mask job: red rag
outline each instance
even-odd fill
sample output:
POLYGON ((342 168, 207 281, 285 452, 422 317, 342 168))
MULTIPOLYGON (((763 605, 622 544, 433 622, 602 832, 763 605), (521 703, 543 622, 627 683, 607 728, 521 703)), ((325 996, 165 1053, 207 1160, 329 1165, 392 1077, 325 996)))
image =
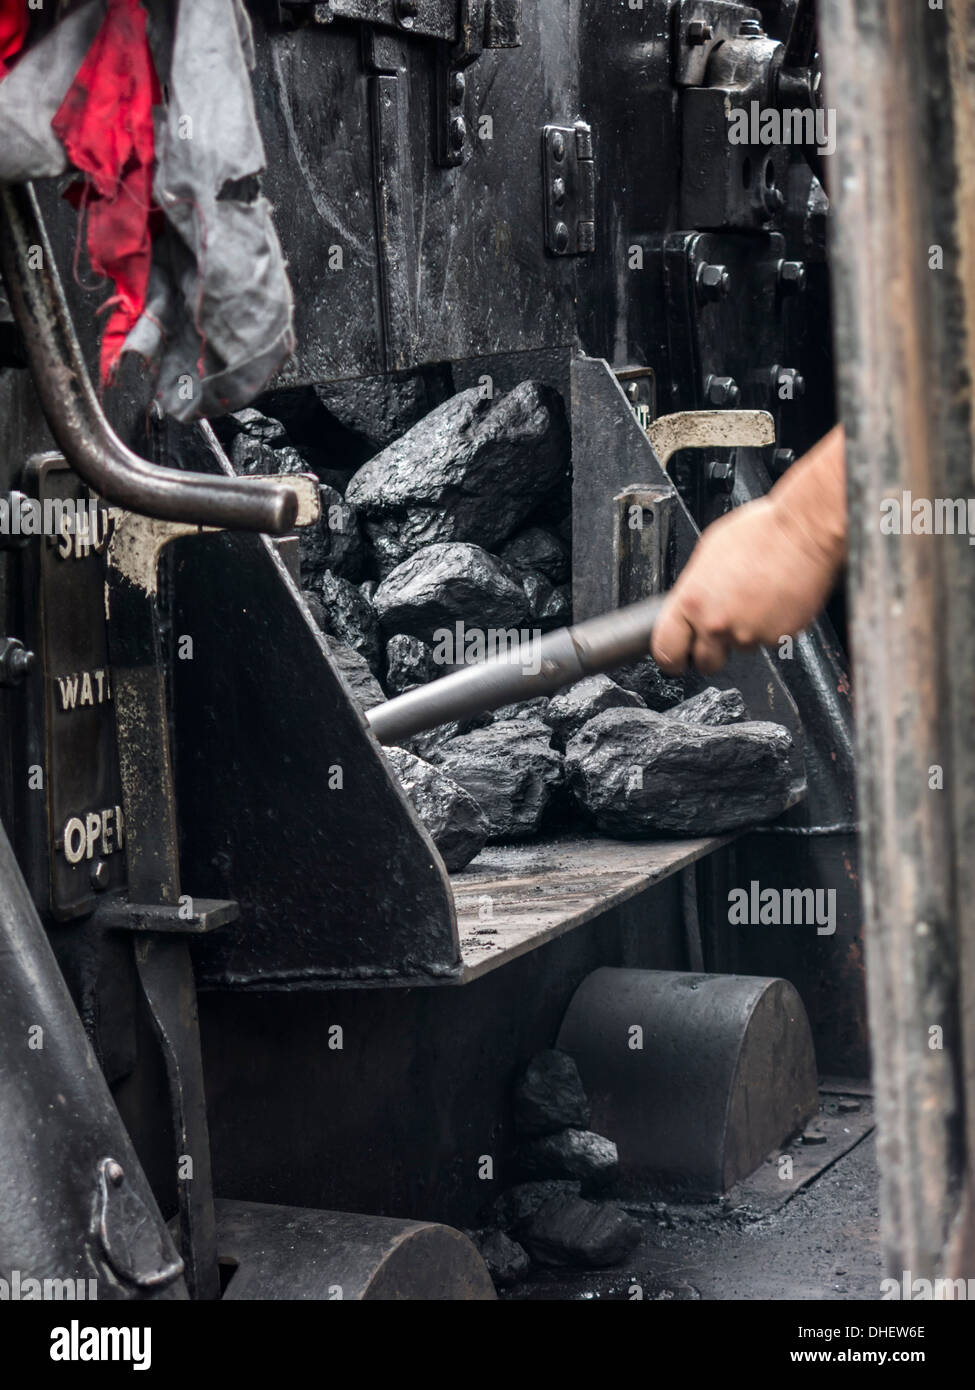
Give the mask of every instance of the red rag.
POLYGON ((10 66, 9 60, 18 54, 24 42, 27 33, 28 21, 27 0, 0 0, 0 80, 5 76, 10 66))
POLYGON ((107 0, 106 17, 51 125, 75 167, 88 176, 85 182, 73 185, 66 195, 74 205, 88 208, 87 243, 92 269, 114 282, 115 293, 101 308, 112 309, 102 335, 100 369, 102 385, 110 379, 129 331, 141 315, 145 304, 151 261, 150 216, 154 153, 153 108, 162 98, 146 35, 146 16, 138 0, 107 0))

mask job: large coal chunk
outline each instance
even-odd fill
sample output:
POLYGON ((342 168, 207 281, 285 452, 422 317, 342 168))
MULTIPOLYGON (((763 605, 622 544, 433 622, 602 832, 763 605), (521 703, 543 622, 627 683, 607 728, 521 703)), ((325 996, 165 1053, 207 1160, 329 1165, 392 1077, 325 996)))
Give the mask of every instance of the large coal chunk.
POLYGON ((590 1268, 605 1268, 619 1264, 639 1243, 642 1232, 639 1223, 621 1208, 611 1203, 592 1203, 576 1197, 556 1197, 541 1207, 524 1229, 522 1240, 533 1259, 542 1265, 590 1268))
POLYGON ((497 1287, 510 1287, 526 1277, 530 1265, 528 1255, 522 1246, 501 1231, 494 1230, 473 1231, 472 1237, 493 1281, 497 1287))
POLYGON ((354 508, 343 500, 341 493, 330 486, 319 486, 320 516, 318 522, 298 529, 301 571, 304 584, 314 585, 326 569, 342 577, 354 581, 361 577, 365 559, 365 549, 354 508))
POLYGON ((241 434, 260 442, 273 449, 288 445, 290 441, 284 423, 254 408, 246 408, 234 413, 221 422, 223 427, 222 432, 225 436, 235 438, 241 434))
POLYGON ((345 495, 362 513, 382 572, 388 571, 418 550, 439 542, 469 541, 490 549, 507 539, 565 472, 568 456, 568 432, 560 396, 540 383, 527 381, 492 401, 483 399, 477 387, 462 392, 435 409, 355 474, 345 495))
POLYGON ((321 602, 324 615, 325 631, 355 649, 367 662, 374 673, 379 674, 381 667, 381 655, 382 649, 376 612, 368 599, 357 586, 327 570, 323 570, 308 588, 321 602))
POLYGON ((514 536, 504 545, 499 554, 512 568, 527 573, 540 572, 554 585, 566 584, 570 578, 571 561, 569 547, 557 533, 541 527, 530 527, 514 536))
POLYGON ((616 708, 645 708, 642 698, 635 692, 622 687, 605 675, 596 675, 585 678, 552 697, 543 719, 553 730, 556 746, 563 748, 585 723, 606 710, 616 708))
POLYGON ((420 819, 428 830, 449 871, 458 872, 482 849, 487 840, 490 827, 480 807, 471 795, 442 771, 401 748, 388 746, 384 751, 420 819))
POLYGON ((554 792, 563 782, 562 756, 549 746, 549 729, 538 721, 528 720, 503 720, 446 742, 430 754, 433 761, 470 792, 487 816, 492 841, 523 840, 537 833, 554 792))
POLYGON ((617 684, 640 695, 648 709, 659 711, 668 709, 683 701, 685 694, 684 685, 680 680, 667 677, 659 668, 652 657, 648 656, 636 662, 618 668, 609 673, 617 684))
POLYGON ((604 1187, 618 1175, 618 1156, 616 1144, 603 1136, 587 1130, 568 1128, 558 1132, 538 1137, 523 1145, 519 1155, 522 1168, 529 1176, 578 1179, 588 1188, 604 1187))
POLYGON ((490 725, 493 721, 493 715, 487 711, 483 713, 447 723, 416 735, 409 742, 409 748, 418 756, 432 762, 437 762, 436 752, 452 739, 490 725))
POLYGON ((540 696, 523 701, 503 706, 493 711, 493 719, 498 722, 511 719, 520 720, 532 720, 545 722, 544 718, 549 702, 548 697, 540 696))
POLYGON ((412 371, 375 377, 361 378, 318 384, 313 388, 319 403, 332 418, 374 450, 385 449, 430 412, 446 394, 444 384, 435 371, 412 371))
POLYGON ((414 686, 428 683, 435 675, 431 647, 418 638, 404 634, 397 634, 389 639, 386 645, 386 684, 388 689, 400 693, 414 686))
MULTIPOLYGON (((458 622, 484 633, 486 629, 520 629, 528 617, 528 604, 522 585, 492 556, 476 544, 440 543, 425 547, 393 569, 375 591, 374 604, 383 630, 390 634, 405 633, 429 641, 438 630, 452 632, 458 622)), ((457 664, 464 658, 458 653, 457 664)))
POLYGON ((687 724, 718 726, 746 722, 748 714, 741 692, 734 688, 724 690, 713 687, 708 687, 702 691, 669 710, 668 717, 687 724))
POLYGON ((695 835, 717 834, 775 818, 788 806, 794 791, 790 760, 792 741, 787 729, 771 723, 752 722, 716 727, 686 724, 650 710, 608 710, 586 723, 566 747, 566 767, 572 793, 602 831, 625 839, 664 833, 695 835))
POLYGON ((567 1128, 586 1130, 590 1120, 590 1108, 574 1058, 554 1048, 539 1053, 532 1059, 514 1087, 512 1101, 515 1126, 525 1136, 542 1136, 567 1128))
POLYGON ((493 1219, 499 1226, 516 1235, 540 1208, 555 1197, 579 1197, 582 1184, 577 1180, 548 1179, 520 1183, 506 1189, 492 1203, 489 1213, 489 1219, 493 1219))
POLYGON ((241 431, 233 440, 230 449, 231 461, 237 473, 251 475, 306 474, 313 471, 302 453, 290 445, 271 447, 262 439, 241 431))

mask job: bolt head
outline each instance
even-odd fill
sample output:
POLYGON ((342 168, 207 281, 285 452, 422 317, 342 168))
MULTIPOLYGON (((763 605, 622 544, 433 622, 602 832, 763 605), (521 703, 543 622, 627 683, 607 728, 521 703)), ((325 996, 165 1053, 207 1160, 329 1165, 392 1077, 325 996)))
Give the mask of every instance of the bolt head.
POLYGON ((568 248, 570 239, 568 227, 565 223, 560 221, 556 223, 553 233, 553 242, 555 250, 560 254, 566 252, 568 248))
POLYGON ((90 881, 93 888, 97 890, 102 890, 107 887, 109 876, 109 867, 106 860, 102 859, 94 863, 90 871, 90 881))
POLYGON ((710 376, 706 386, 706 396, 709 403, 714 406, 719 408, 736 405, 740 397, 740 390, 732 377, 710 376))
POLYGON ((712 492, 728 495, 733 491, 736 471, 734 463, 727 459, 710 462, 708 469, 708 484, 712 492))
POLYGON ((697 284, 702 297, 706 300, 712 301, 722 298, 728 294, 730 287, 730 276, 725 266, 718 264, 702 264, 699 268, 697 275, 697 284))
POLYGON ((564 135, 561 131, 557 131, 552 134, 551 141, 551 152, 553 159, 557 162, 561 162, 565 156, 565 140, 564 135))
POLYGON ((687 43, 692 46, 698 46, 710 41, 713 35, 712 25, 707 20, 695 19, 688 24, 686 33, 687 43))
POLYGON ((795 450, 783 447, 774 449, 772 464, 772 471, 775 476, 780 476, 792 465, 795 460, 795 450))
POLYGON ((448 88, 449 86, 449 99, 452 104, 457 105, 461 104, 464 98, 466 89, 466 81, 465 74, 461 71, 455 71, 450 74, 448 88))
POLYGON ((552 186, 552 197, 554 202, 557 206, 561 207, 565 199, 565 181, 561 176, 554 179, 552 186))
POLYGON ((449 126, 449 142, 451 150, 455 153, 459 153, 463 150, 467 137, 467 126, 463 117, 457 116, 452 119, 449 126))
POLYGON ((121 1185, 124 1179, 124 1171, 121 1165, 115 1160, 110 1160, 107 1164, 105 1170, 106 1176, 113 1186, 118 1187, 121 1185))
POLYGON ((787 293, 799 293, 805 289, 807 276, 805 264, 800 261, 790 261, 784 260, 779 263, 779 281, 781 289, 787 293))

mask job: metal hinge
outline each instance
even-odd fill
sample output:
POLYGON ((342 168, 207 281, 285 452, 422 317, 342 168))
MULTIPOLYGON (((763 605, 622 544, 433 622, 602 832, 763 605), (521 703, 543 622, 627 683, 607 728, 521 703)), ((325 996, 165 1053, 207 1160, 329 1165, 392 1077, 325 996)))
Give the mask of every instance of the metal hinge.
POLYGON ((591 126, 579 120, 572 126, 546 125, 543 130, 543 162, 546 248, 557 256, 589 253, 595 249, 595 170, 591 126))

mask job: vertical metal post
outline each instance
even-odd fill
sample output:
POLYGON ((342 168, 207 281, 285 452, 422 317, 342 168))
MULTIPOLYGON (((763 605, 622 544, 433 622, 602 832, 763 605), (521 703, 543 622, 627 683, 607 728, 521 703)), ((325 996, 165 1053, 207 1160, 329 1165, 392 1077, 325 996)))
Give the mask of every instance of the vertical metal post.
POLYGON ((967 521, 975 506, 964 501, 962 521, 952 501, 974 497, 972 400, 975 285, 973 179, 973 5, 971 0, 945 0, 944 11, 905 0, 824 0, 821 37, 826 63, 827 106, 835 112, 836 150, 832 171, 834 296, 842 414, 847 428, 851 547, 850 566, 868 994, 878 1111, 883 1229, 889 1275, 931 1278, 975 1276, 972 1194, 975 1141, 975 561, 967 521))

